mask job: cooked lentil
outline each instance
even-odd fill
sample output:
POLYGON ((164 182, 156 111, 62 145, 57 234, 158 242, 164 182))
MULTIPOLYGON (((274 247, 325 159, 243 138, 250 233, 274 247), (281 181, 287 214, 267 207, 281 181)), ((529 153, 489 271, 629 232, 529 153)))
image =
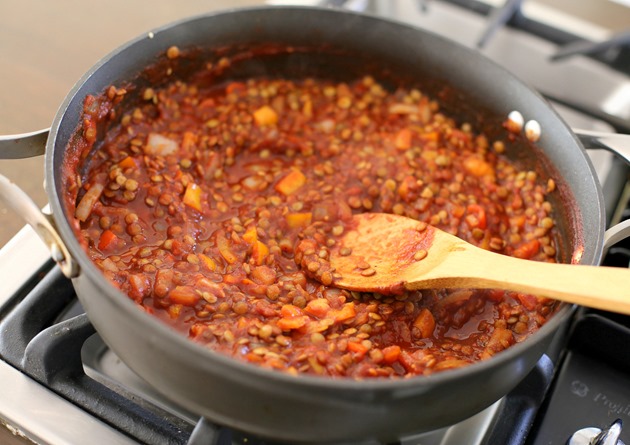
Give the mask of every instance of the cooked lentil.
MULTIPOLYGON (((70 177, 69 207, 74 212, 77 233, 90 257, 108 279, 142 308, 208 348, 265 367, 287 372, 358 378, 425 375, 486 359, 535 332, 553 314, 556 302, 534 296, 500 291, 458 290, 415 291, 393 297, 334 289, 334 271, 326 268, 327 251, 354 212, 393 212, 433 224, 476 245, 518 257, 542 261, 555 261, 553 208, 545 196, 556 188, 552 179, 542 183, 534 172, 522 171, 503 156, 510 139, 490 141, 467 122, 459 125, 440 111, 438 103, 414 88, 389 92, 369 76, 351 83, 318 80, 254 79, 207 88, 179 81, 143 92, 144 102, 120 117, 120 124, 111 128, 97 155, 88 159, 84 177, 70 177), (307 277, 299 265, 306 256, 308 271, 319 273, 319 282, 307 277)), ((94 141, 94 128, 126 91, 120 94, 86 98, 81 141, 74 148, 85 157, 94 141)), ((174 46, 167 51, 170 58, 179 57, 179 50, 174 46)), ((368 262, 359 265, 367 276, 373 272, 368 262)), ((427 252, 418 252, 416 260, 422 260, 427 252)))

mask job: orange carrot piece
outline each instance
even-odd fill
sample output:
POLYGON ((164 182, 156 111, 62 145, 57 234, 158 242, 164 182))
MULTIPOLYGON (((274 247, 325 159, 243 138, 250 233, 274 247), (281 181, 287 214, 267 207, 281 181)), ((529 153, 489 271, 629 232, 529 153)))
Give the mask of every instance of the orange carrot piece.
POLYGON ((217 268, 217 264, 215 260, 204 254, 198 254, 198 256, 202 261, 202 262, 206 267, 207 269, 211 271, 215 271, 217 268))
POLYGON ((307 227, 311 223, 312 219, 312 212, 306 212, 302 213, 290 213, 284 216, 287 223, 290 228, 294 228, 307 227))
POLYGON ((222 257, 230 264, 234 263, 239 259, 230 248, 230 244, 228 240, 225 236, 220 234, 218 235, 216 240, 218 249, 222 257))
POLYGON ((402 128, 396 135, 394 142, 395 147, 400 150, 405 150, 411 148, 412 131, 408 128, 402 128))
POLYGON ((261 126, 265 126, 272 125, 276 124, 278 120, 278 116, 274 109, 266 105, 254 111, 253 116, 255 121, 257 125, 261 126))
POLYGON ((430 337, 433 333, 436 325, 435 320, 431 312, 427 308, 423 308, 419 314, 413 322, 413 326, 419 330, 422 338, 426 338, 430 337))
POLYGON ((467 215, 465 219, 470 228, 474 228, 485 229, 487 225, 486 211, 482 207, 477 204, 469 204, 466 209, 467 215))
POLYGON ((250 226, 242 236, 243 240, 249 244, 253 245, 256 243, 257 239, 257 230, 255 226, 250 226))
POLYGON ((295 317, 302 316, 303 314, 302 310, 298 307, 290 304, 286 304, 281 307, 281 316, 284 318, 295 317))
POLYGON ((114 246, 118 241, 118 237, 110 230, 105 230, 102 234, 99 240, 98 245, 98 249, 102 251, 106 250, 114 246))
POLYGON ((186 286, 177 286, 167 295, 172 303, 188 306, 193 306, 200 300, 200 295, 196 293, 192 287, 186 286))
POLYGON ((478 177, 490 175, 493 175, 494 171, 492 166, 488 163, 482 159, 477 156, 472 155, 465 159, 463 164, 466 171, 471 174, 478 177))
POLYGON ((435 131, 431 131, 433 132, 425 132, 420 135, 420 138, 426 141, 430 141, 437 142, 439 141, 440 136, 439 132, 435 131))
POLYGON ((269 254, 269 249, 267 245, 258 240, 257 239, 253 246, 252 253, 252 257, 257 265, 261 265, 268 256, 269 254))
POLYGON ((280 312, 282 318, 277 322, 277 326, 284 331, 298 329, 304 326, 308 322, 308 317, 304 316, 302 310, 298 307, 290 304, 286 304, 282 306, 280 312))
POLYGON ((357 354, 357 355, 362 356, 368 351, 368 348, 363 345, 362 343, 358 342, 348 341, 348 350, 357 354))
POLYGON ((187 186, 184 194, 183 201, 184 204, 200 212, 202 211, 202 207, 201 200, 202 189, 196 184, 191 182, 187 186))
POLYGON ((530 259, 539 251, 540 247, 540 242, 536 239, 531 240, 525 243, 519 247, 514 251, 513 256, 523 259, 530 259))
POLYGON ((391 364, 395 362, 399 359, 401 351, 401 347, 397 345, 394 345, 383 348, 382 353, 383 351, 383 361, 387 364, 391 364))
POLYGON ((317 298, 312 300, 307 304, 305 308, 305 312, 316 317, 321 318, 326 316, 330 310, 330 305, 328 301, 324 298, 317 298))
POLYGON ((335 316, 335 322, 342 322, 353 318, 356 314, 354 302, 345 303, 340 310, 336 311, 335 316))
POLYGON ((277 325, 281 330, 285 331, 297 329, 301 328, 305 325, 307 320, 306 317, 292 317, 290 318, 283 318, 277 321, 277 325))
POLYGON ((198 138, 197 134, 194 133, 189 131, 186 131, 183 136, 181 146, 184 151, 187 152, 193 151, 195 148, 198 138))
POLYGON ((131 156, 128 156, 122 160, 118 163, 118 166, 124 169, 131 168, 136 168, 137 166, 136 162, 135 161, 131 156))
POLYGON ((306 182, 306 177, 301 171, 297 169, 293 169, 285 176, 275 185, 275 190, 285 195, 289 195, 295 192, 303 186, 306 182))

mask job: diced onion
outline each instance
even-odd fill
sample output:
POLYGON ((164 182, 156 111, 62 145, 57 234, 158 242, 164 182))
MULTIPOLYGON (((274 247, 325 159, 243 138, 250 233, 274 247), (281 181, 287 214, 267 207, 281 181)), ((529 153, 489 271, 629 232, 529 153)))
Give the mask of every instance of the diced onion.
POLYGON ((335 122, 331 119, 326 119, 316 124, 317 129, 318 128, 325 133, 329 133, 333 131, 335 126, 335 122))
POLYGON ((172 154, 176 152, 178 148, 178 144, 173 140, 159 134, 155 133, 150 133, 148 137, 146 146, 145 147, 145 153, 152 155, 156 155, 165 156, 172 154))
POLYGON ((94 205, 99 199, 104 188, 103 184, 96 183, 88 190, 81 200, 77 206, 75 213, 76 218, 83 222, 86 221, 90 214, 94 205))

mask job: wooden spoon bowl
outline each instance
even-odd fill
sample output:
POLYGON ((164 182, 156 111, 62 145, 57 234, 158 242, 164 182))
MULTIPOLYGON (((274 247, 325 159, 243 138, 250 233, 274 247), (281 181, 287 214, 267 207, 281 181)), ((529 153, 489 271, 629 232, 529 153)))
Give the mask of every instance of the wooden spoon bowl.
POLYGON ((330 270, 335 287, 358 291, 375 292, 387 295, 399 294, 407 290, 434 288, 494 288, 543 296, 599 309, 630 314, 630 269, 538 262, 515 258, 484 250, 425 223, 401 216, 378 213, 355 214, 351 223, 329 252, 330 270))

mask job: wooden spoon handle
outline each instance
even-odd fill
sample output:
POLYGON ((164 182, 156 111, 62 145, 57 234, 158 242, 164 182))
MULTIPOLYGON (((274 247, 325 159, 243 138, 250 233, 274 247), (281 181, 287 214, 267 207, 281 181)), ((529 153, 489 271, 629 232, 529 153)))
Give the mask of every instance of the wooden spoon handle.
POLYGON ((470 246, 449 254, 442 263, 426 274, 418 277, 418 281, 408 279, 406 287, 410 289, 438 287, 459 288, 471 287, 480 288, 496 288, 544 296, 567 302, 604 310, 630 314, 630 270, 622 268, 547 263, 522 260, 490 252, 470 246), (458 277, 453 277, 453 271, 458 271, 458 277))

